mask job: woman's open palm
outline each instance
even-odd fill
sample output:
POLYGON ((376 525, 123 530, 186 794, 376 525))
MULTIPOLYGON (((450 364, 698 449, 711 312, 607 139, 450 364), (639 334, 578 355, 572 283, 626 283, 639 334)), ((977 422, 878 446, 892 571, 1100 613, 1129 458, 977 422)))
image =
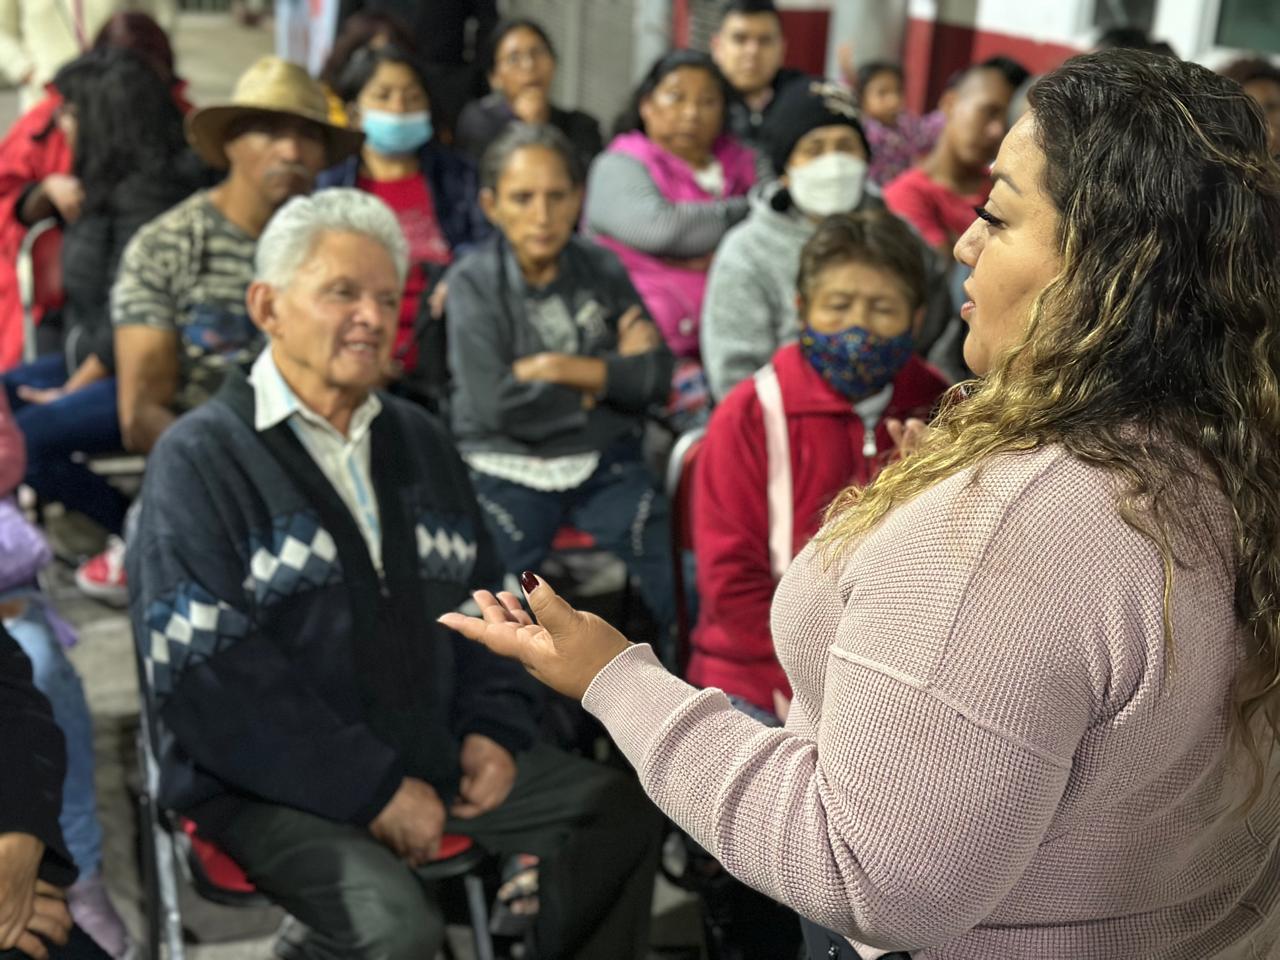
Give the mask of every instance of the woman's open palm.
POLYGON ((514 594, 479 591, 473 595, 481 613, 480 617, 471 617, 458 613, 449 613, 439 618, 442 624, 470 639, 481 643, 497 654, 519 661, 540 681, 560 693, 580 700, 593 679, 612 659, 631 645, 617 630, 595 615, 578 611, 563 600, 540 578, 525 573, 522 580, 535 621, 514 594))

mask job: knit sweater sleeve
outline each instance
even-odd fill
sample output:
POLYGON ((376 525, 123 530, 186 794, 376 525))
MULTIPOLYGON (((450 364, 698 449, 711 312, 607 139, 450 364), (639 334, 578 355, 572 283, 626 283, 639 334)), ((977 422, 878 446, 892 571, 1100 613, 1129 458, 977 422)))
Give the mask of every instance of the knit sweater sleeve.
POLYGON ((749 248, 748 222, 730 232, 717 252, 710 268, 701 319, 701 352, 712 396, 722 400, 737 384, 746 379, 766 363, 779 346, 774 330, 776 290, 770 282, 771 272, 760 268, 749 248))
POLYGON ((585 220, 589 230, 612 238, 643 253, 679 258, 704 256, 714 250, 727 230, 745 216, 748 210, 748 199, 742 196, 704 202, 671 202, 661 192, 642 162, 633 157, 617 153, 603 153, 595 159, 588 176, 585 220))
MULTIPOLYGON (((1119 584, 1158 576, 1158 561, 1113 525, 1063 524, 1052 494, 1037 494, 1034 481, 1003 509, 965 500, 950 481, 889 518, 876 534, 877 548, 864 541, 839 578, 843 605, 821 573, 821 560, 793 566, 775 604, 774 626, 820 622, 834 603, 844 607, 833 635, 804 634, 812 658, 825 649, 825 677, 812 708, 817 722, 774 732, 733 710, 718 691, 698 692, 663 671, 647 647, 633 647, 615 659, 594 681, 583 702, 611 731, 659 806, 738 877, 797 910, 800 914, 863 943, 881 948, 916 950, 943 944, 978 924, 1008 895, 1045 839, 1071 773, 1071 761, 1110 679, 1091 639, 1106 631, 1094 606, 1119 584), (969 535, 986 517, 989 535, 969 535)), ((1110 604, 1111 616, 1128 616, 1126 604, 1110 604)))
MULTIPOLYGON (((234 791, 338 821, 365 825, 381 811, 404 776, 398 755, 363 722, 338 715, 301 674, 286 650, 290 637, 276 634, 246 585, 263 576, 260 564, 278 562, 249 548, 248 533, 234 526, 243 509, 230 484, 217 482, 224 472, 236 470, 226 446, 205 445, 199 433, 210 431, 212 417, 182 422, 166 433, 149 458, 139 530, 127 553, 134 631, 147 656, 152 690, 163 726, 195 764, 234 791)), ((318 628, 330 610, 323 603, 300 604, 286 621, 301 633, 318 628)), ((291 532, 293 545, 314 550, 316 542, 299 529, 291 532)))

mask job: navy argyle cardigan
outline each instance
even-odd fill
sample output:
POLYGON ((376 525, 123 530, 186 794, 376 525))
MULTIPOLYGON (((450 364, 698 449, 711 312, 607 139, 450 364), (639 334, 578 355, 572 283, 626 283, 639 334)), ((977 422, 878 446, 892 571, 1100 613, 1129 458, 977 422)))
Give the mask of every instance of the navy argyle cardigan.
POLYGON ((418 407, 387 395, 371 429, 373 485, 380 509, 385 574, 379 577, 354 518, 286 422, 259 434, 254 428, 254 393, 242 375, 233 373, 213 400, 183 417, 167 431, 148 460, 139 530, 127 550, 132 620, 160 727, 161 801, 215 835, 245 797, 290 806, 333 820, 364 825, 379 813, 406 774, 431 782, 447 805, 458 789, 460 738, 471 732, 486 734, 516 753, 533 738, 533 685, 521 668, 436 625, 436 617, 463 604, 472 588, 499 586, 504 574, 478 512, 465 468, 442 426, 418 407))

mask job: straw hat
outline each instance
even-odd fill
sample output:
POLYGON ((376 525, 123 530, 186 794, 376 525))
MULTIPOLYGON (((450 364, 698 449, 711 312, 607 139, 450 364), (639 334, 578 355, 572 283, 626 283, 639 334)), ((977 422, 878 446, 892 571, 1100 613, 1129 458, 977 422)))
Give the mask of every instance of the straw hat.
POLYGON ((249 67, 238 80, 229 103, 210 106, 193 111, 186 119, 186 131, 189 142, 204 161, 219 170, 229 165, 224 150, 230 126, 245 116, 271 116, 299 117, 314 122, 322 128, 326 149, 326 166, 335 165, 357 151, 363 140, 363 133, 331 124, 327 99, 322 86, 301 67, 274 56, 265 56, 249 67))

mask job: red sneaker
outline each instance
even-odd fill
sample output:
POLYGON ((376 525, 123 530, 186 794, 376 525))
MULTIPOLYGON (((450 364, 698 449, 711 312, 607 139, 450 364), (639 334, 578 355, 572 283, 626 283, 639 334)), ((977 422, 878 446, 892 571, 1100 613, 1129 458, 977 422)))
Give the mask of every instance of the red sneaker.
POLYGON ((125 607, 129 601, 126 575, 124 567, 125 545, 121 538, 109 537, 107 549, 83 563, 75 574, 75 581, 80 590, 88 596, 114 607, 125 607))

